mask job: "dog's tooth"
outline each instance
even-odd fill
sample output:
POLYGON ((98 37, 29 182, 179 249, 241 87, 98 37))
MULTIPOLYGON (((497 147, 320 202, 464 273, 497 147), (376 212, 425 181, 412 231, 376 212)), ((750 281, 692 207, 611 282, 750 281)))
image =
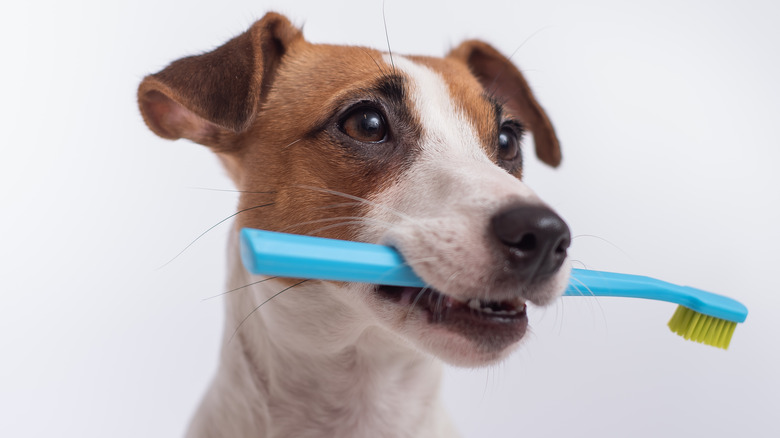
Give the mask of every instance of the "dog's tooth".
POLYGON ((471 309, 477 310, 481 310, 481 304, 479 300, 477 299, 470 299, 467 304, 471 309))
POLYGON ((496 312, 491 308, 489 307, 484 307, 480 309, 480 310, 485 313, 492 313, 496 312))

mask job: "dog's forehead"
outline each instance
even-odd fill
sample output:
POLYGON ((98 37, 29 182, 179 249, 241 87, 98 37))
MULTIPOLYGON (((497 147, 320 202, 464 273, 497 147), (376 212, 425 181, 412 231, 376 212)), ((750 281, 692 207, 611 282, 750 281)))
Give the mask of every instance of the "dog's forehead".
POLYGON ((450 59, 413 56, 393 56, 386 54, 383 59, 391 64, 394 70, 407 78, 406 84, 411 105, 419 118, 424 132, 423 147, 427 147, 437 154, 448 152, 459 152, 480 160, 485 160, 496 152, 490 147, 496 137, 501 110, 498 104, 487 95, 480 84, 463 63, 450 59))
POLYGON ((498 100, 490 96, 490 92, 485 90, 477 79, 465 64, 457 60, 446 58, 420 57, 406 57, 416 64, 427 68, 436 74, 446 84, 452 100, 474 126, 479 133, 486 133, 493 137, 496 129, 496 120, 500 115, 501 109, 498 100))
POLYGON ((323 103, 334 99, 341 93, 345 93, 357 89, 369 87, 382 77, 390 73, 392 68, 383 61, 381 52, 363 47, 302 43, 292 48, 276 75, 274 89, 282 99, 289 99, 290 93, 294 93, 298 99, 298 106, 317 108, 323 103))

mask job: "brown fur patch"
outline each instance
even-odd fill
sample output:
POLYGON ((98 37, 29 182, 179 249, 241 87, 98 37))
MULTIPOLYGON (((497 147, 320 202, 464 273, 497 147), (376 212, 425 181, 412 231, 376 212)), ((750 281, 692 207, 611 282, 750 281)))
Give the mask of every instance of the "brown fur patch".
POLYGON ((314 45, 301 41, 291 46, 279 69, 278 75, 254 124, 240 139, 242 146, 235 159, 240 161, 238 183, 240 190, 270 192, 262 195, 248 193, 242 194, 239 209, 246 209, 272 202, 272 206, 251 210, 238 216, 238 227, 251 227, 336 238, 355 240, 367 204, 356 199, 370 198, 399 175, 407 153, 404 143, 415 135, 414 119, 395 124, 396 119, 411 116, 403 113, 376 90, 388 81, 395 80, 379 52, 357 47, 314 45), (394 132, 388 142, 372 144, 353 144, 336 126, 340 114, 350 106, 364 101, 379 103, 393 120, 387 121, 397 129, 410 132, 394 132))

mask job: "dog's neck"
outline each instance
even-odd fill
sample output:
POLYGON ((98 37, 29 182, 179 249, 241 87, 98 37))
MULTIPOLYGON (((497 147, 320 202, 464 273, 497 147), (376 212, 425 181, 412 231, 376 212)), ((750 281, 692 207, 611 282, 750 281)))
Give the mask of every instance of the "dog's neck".
MULTIPOLYGON (((302 437, 307 436, 376 436, 377 431, 385 431, 383 436, 454 436, 438 397, 442 367, 438 360, 416 351, 382 328, 366 325, 345 342, 341 333, 363 324, 359 317, 336 307, 302 309, 300 313, 285 306, 282 294, 255 311, 259 304, 289 285, 276 283, 272 280, 234 291, 226 300, 226 322, 220 367, 209 391, 194 419, 191 432, 211 431, 226 436, 302 437), (312 312, 320 315, 319 320, 312 320, 312 312)), ((239 259, 237 236, 234 232, 229 245, 229 289, 238 288, 259 280, 246 273, 239 259)), ((324 285, 312 283, 291 288, 289 292, 316 295, 324 285)))

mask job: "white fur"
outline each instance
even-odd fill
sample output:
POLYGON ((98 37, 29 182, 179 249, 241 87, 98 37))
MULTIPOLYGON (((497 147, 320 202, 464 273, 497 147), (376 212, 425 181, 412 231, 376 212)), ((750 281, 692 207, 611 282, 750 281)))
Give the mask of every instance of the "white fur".
MULTIPOLYGON (((268 308, 262 308, 245 321, 234 337, 236 325, 246 317, 246 313, 286 286, 270 281, 230 295, 227 301, 227 317, 219 370, 190 427, 189 437, 213 436, 236 437, 253 436, 278 437, 456 437, 438 398, 441 369, 440 362, 411 348, 397 336, 377 327, 355 296, 368 295, 365 286, 355 285, 340 289, 328 283, 310 282, 276 298, 268 308)), ((261 279, 248 274, 240 264, 236 232, 229 245, 230 278, 229 287, 239 287, 261 279)))

